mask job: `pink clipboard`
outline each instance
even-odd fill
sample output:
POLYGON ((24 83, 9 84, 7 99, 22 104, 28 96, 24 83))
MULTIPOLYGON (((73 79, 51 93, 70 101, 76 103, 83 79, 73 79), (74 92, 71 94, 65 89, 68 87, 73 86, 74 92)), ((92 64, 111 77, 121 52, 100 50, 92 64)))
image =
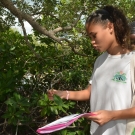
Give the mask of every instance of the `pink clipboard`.
POLYGON ((91 116, 95 114, 89 113, 84 113, 82 114, 74 114, 67 116, 66 116, 55 121, 40 128, 38 128, 36 132, 40 133, 38 134, 43 134, 50 133, 63 129, 67 127, 80 118, 86 116, 90 116, 91 114, 91 116))

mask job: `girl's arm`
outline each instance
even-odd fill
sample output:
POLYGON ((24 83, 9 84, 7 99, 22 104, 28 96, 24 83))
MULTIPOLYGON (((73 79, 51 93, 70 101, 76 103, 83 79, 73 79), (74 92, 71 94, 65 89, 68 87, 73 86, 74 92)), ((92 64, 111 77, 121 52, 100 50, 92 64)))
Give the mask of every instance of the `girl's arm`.
POLYGON ((128 119, 135 118, 135 107, 132 107, 132 108, 121 110, 110 111, 106 110, 100 110, 92 113, 95 115, 91 116, 86 117, 89 119, 90 119, 95 122, 99 124, 100 125, 102 125, 112 120, 128 119))
POLYGON ((133 108, 126 109, 124 110, 112 111, 112 117, 113 115, 112 119, 115 120, 122 119, 126 119, 135 118, 135 107, 131 107, 133 108))
POLYGON ((61 97, 63 99, 81 101, 89 100, 90 99, 91 85, 88 85, 86 89, 78 91, 70 91, 72 90, 68 91, 69 90, 65 91, 55 90, 53 89, 48 91, 48 96, 50 100, 53 100, 53 95, 57 95, 61 97))

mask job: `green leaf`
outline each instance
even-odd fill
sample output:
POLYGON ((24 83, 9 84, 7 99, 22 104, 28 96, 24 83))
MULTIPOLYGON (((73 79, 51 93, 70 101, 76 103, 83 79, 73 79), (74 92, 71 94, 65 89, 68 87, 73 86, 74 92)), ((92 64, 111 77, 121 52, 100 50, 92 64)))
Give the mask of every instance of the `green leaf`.
POLYGON ((5 102, 6 104, 12 106, 16 105, 16 102, 11 98, 10 98, 6 101, 5 102))
POLYGON ((57 105, 62 106, 64 105, 62 104, 64 104, 62 100, 59 96, 55 95, 54 95, 53 99, 54 97, 54 101, 57 105))
POLYGON ((65 129, 63 130, 61 130, 61 134, 63 135, 67 135, 67 130, 65 129))

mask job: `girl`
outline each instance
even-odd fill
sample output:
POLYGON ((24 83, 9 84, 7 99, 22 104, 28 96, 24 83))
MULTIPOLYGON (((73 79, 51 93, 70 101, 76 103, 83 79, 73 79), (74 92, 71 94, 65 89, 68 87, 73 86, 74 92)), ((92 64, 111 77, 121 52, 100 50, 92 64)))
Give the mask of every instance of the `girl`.
POLYGON ((88 86, 86 89, 79 91, 68 91, 50 90, 48 93, 48 97, 53 100, 53 94, 59 95, 62 99, 79 100, 89 100, 90 98, 90 102, 91 112, 96 115, 87 117, 88 119, 92 120, 91 125, 91 131, 90 131, 92 135, 125 135, 126 127, 126 120, 128 119, 135 118, 135 108, 130 108, 132 93, 131 89, 130 70, 130 60, 134 52, 133 53, 131 46, 127 43, 129 43, 129 28, 127 20, 121 10, 115 7, 111 6, 106 6, 103 8, 95 11, 87 18, 86 23, 86 31, 91 40, 93 47, 100 52, 103 52, 97 59, 94 65, 93 73, 88 86))

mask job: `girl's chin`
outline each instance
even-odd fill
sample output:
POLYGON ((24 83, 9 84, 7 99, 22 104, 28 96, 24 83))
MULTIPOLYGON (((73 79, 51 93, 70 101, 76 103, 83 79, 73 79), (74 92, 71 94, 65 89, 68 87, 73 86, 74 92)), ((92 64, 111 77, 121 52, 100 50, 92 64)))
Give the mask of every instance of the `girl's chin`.
POLYGON ((95 49, 99 52, 103 52, 103 50, 99 49, 95 49))
POLYGON ((100 48, 95 48, 97 47, 93 48, 97 51, 102 53, 103 51, 104 53, 104 50, 100 48))

